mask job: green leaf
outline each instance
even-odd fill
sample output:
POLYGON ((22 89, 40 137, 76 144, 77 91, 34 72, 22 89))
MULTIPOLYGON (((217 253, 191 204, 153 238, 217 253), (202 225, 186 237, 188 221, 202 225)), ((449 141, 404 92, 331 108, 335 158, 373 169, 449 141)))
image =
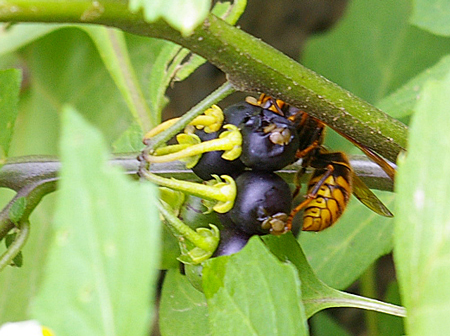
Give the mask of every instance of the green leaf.
MULTIPOLYGON (((403 319, 399 317, 390 315, 382 314, 377 317, 378 324, 379 335, 400 336, 405 335, 403 319)), ((397 281, 393 281, 387 286, 386 293, 384 296, 384 300, 395 304, 400 304, 401 300, 397 281)))
POLYGON ((56 154, 59 132, 59 114, 63 104, 69 104, 81 111, 85 117, 102 130, 108 142, 116 139, 126 128, 131 119, 123 99, 98 55, 98 53, 87 34, 77 28, 66 28, 57 30, 36 41, 25 48, 21 53, 23 62, 28 65, 29 73, 27 90, 21 98, 20 105, 21 116, 20 125, 15 131, 13 147, 20 155, 37 154, 56 154), (77 66, 67 66, 74 63, 77 66))
MULTIPOLYGON (((161 48, 150 73, 149 84, 149 102, 152 114, 156 116, 156 120, 160 120, 161 111, 169 101, 165 95, 167 89, 173 82, 182 81, 195 71, 200 66, 207 61, 204 58, 191 53, 188 49, 182 48, 178 45, 167 41, 159 41, 161 48)), ((230 24, 235 24, 238 19, 244 11, 246 4, 246 0, 234 1, 232 5, 228 2, 217 2, 212 11, 215 15, 219 16, 230 24)), ((150 5, 155 6, 155 1, 150 5)))
MULTIPOLYGON (((49 243, 52 236, 52 229, 50 224, 53 218, 53 212, 56 194, 52 194, 45 197, 31 215, 30 220, 32 227, 31 232, 26 244, 21 252, 23 259, 23 266, 19 269, 15 267, 7 267, 1 272, 0 281, 1 294, 0 298, 0 324, 10 321, 30 320, 30 304, 41 282, 44 271, 44 263, 46 259, 49 243)), ((6 189, 1 189, 0 200, 1 204, 3 204, 11 199, 13 192, 6 189)))
POLYGON ((64 25, 56 24, 48 24, 23 23, 21 24, 15 24, 12 26, 5 29, 0 29, 0 56, 8 53, 13 52, 26 45, 57 29, 60 29, 64 25))
MULTIPOLYGON (((317 314, 312 317, 310 321, 312 332, 313 330, 313 335, 318 336, 349 336, 350 334, 330 316, 325 311, 317 314)), ((385 335, 391 335, 389 334, 382 334, 385 335)))
POLYGON ((450 70, 450 56, 445 56, 436 64, 425 70, 405 84, 399 89, 390 95, 381 100, 377 105, 381 109, 395 118, 402 118, 409 117, 413 112, 415 106, 420 98, 420 94, 424 85, 430 80, 437 79, 435 80, 443 79, 450 70))
POLYGON ((139 152, 145 147, 142 141, 143 137, 142 129, 137 123, 132 123, 128 129, 124 131, 116 141, 112 144, 113 150, 116 153, 139 152))
MULTIPOLYGON (((334 307, 353 307, 377 311, 402 316, 405 311, 400 307, 363 297, 339 291, 328 286, 319 280, 308 263, 304 254, 299 244, 291 234, 286 234, 279 236, 265 236, 262 238, 272 253, 276 255, 281 261, 288 262, 296 267, 301 281, 302 297, 305 313, 308 318, 317 312, 324 309, 334 307)), ((289 295, 288 292, 284 293, 280 290, 279 295, 289 295)))
POLYGON ((306 45, 303 60, 303 64, 342 86, 358 96, 372 103, 376 103, 381 99, 391 93, 420 72, 436 63, 442 56, 450 53, 450 44, 448 39, 435 36, 413 26, 409 23, 410 7, 409 1, 388 0, 384 1, 356 0, 350 1, 344 17, 328 34, 311 38, 306 45))
MULTIPOLYGON (((191 53, 189 49, 181 48, 180 46, 170 42, 156 39, 146 39, 146 41, 150 41, 156 56, 150 72, 149 77, 145 83, 149 86, 149 97, 148 102, 151 113, 152 128, 160 121, 162 110, 169 101, 165 95, 168 87, 175 82, 184 80, 201 65, 207 61, 203 58, 191 53)), ((231 6, 229 2, 223 3, 218 3, 214 6, 213 11, 216 15, 220 15, 225 20, 229 23, 234 24, 243 12, 246 4, 245 0, 235 1, 231 6)), ((108 46, 105 48, 95 40, 106 40, 111 38, 100 36, 94 39, 95 43, 99 46, 99 50, 104 49, 112 48, 108 46)), ((125 70, 116 69, 118 65, 108 66, 107 59, 103 58, 108 68, 113 68, 109 71, 115 76, 113 72, 120 72, 125 70)), ((130 98, 137 96, 142 98, 141 93, 132 95, 127 92, 125 87, 124 96, 130 95, 130 98)), ((143 101, 137 100, 140 105, 136 106, 137 111, 142 110, 143 101)), ((124 51, 119 53, 119 55, 126 55, 126 49, 122 48, 124 51)), ((132 72, 131 64, 124 69, 131 68, 128 72, 132 72)), ((117 43, 113 43, 113 47, 117 50, 117 43)), ((125 76, 125 79, 134 78, 131 76, 125 76)), ((133 89, 130 93, 137 90, 133 89)), ((154 6, 154 2, 150 5, 154 6)), ((114 49, 111 53, 115 53, 114 49)), ((122 85, 118 85, 120 89, 122 85)))
POLYGON ((203 22, 209 12, 211 4, 211 0, 198 0, 194 1, 190 0, 168 0, 164 1, 158 0, 151 1, 143 0, 129 0, 129 11, 136 12, 142 9, 146 22, 153 22, 161 18, 174 28, 180 31, 184 35, 188 35, 199 25, 203 22))
POLYGON ((217 1, 212 9, 212 13, 217 16, 224 20, 231 25, 235 25, 238 20, 244 12, 247 4, 247 0, 233 0, 232 3, 228 1, 223 2, 217 1))
POLYGON ((413 11, 411 19, 411 22, 421 28, 431 32, 431 33, 439 35, 448 36, 450 35, 450 24, 449 20, 450 14, 450 2, 445 0, 413 0, 413 11))
POLYGON ((169 86, 176 81, 181 81, 185 79, 196 69, 206 61, 206 60, 196 55, 190 55, 190 51, 171 42, 165 41, 160 41, 155 60, 150 73, 148 81, 149 91, 149 103, 152 113, 158 121, 160 121, 163 108, 167 105, 168 99, 165 94, 169 86))
POLYGON ((211 332, 215 335, 307 335, 308 331, 304 309, 301 303, 301 294, 297 271, 292 265, 282 263, 269 253, 258 237, 253 237, 241 252, 229 257, 229 261, 224 265, 220 258, 212 259, 205 263, 203 274, 203 287, 208 303, 211 332))
POLYGON ((162 336, 176 336, 180 335, 187 336, 203 336, 210 335, 208 321, 208 309, 205 296, 191 285, 185 276, 181 275, 178 270, 169 270, 166 275, 164 281, 161 298, 159 316, 160 331, 162 336))
POLYGON ((26 210, 27 201, 25 197, 20 197, 15 201, 17 202, 14 202, 9 211, 9 216, 12 222, 16 225, 18 225, 24 214, 25 208, 26 210))
MULTIPOLYGON (((167 89, 176 78, 177 74, 185 67, 185 58, 190 52, 171 42, 158 39, 152 39, 136 36, 129 35, 127 38, 127 43, 133 63, 138 70, 137 73, 141 76, 140 87, 146 87, 145 93, 147 97, 147 101, 148 107, 151 112, 152 122, 160 123, 162 111, 168 101, 165 95, 167 89)), ((195 67, 190 70, 194 71, 195 67)))
POLYGON ((160 269, 164 270, 173 269, 177 269, 180 267, 180 263, 177 258, 179 257, 181 253, 178 241, 172 234, 168 228, 165 225, 162 230, 162 245, 160 269))
MULTIPOLYGON (((359 278, 362 273, 377 259, 381 256, 388 253, 392 250, 393 219, 380 216, 371 211, 358 201, 352 200, 343 215, 335 225, 321 232, 301 232, 299 241, 314 271, 320 279, 333 288, 344 289, 359 278)), ((382 193, 376 193, 392 211, 394 194, 386 192, 382 193)))
MULTIPOLYGON (((89 36, 78 28, 70 27, 55 31, 27 46, 21 52, 20 62, 27 64, 27 85, 20 102, 20 109, 21 113, 20 126, 16 129, 12 146, 12 150, 16 155, 41 154, 55 154, 58 140, 59 120, 58 116, 61 106, 67 103, 74 106, 90 121, 101 130, 109 143, 115 141, 132 123, 132 117, 123 96, 112 79, 89 36), (77 64, 71 68, 67 64, 77 64)), ((154 67, 154 62, 162 47, 169 42, 132 35, 126 35, 128 49, 131 60, 141 87, 147 88, 149 84, 149 77, 154 67)), ((148 91, 144 89, 145 99, 149 99, 148 91)), ((160 121, 157 113, 154 119, 160 121)), ((157 112, 152 108, 152 115, 157 112)))
POLYGON ((62 168, 60 174, 61 178, 55 217, 55 236, 51 244, 43 282, 32 309, 33 317, 60 335, 147 335, 152 313, 152 294, 156 286, 157 267, 159 263, 159 225, 158 214, 154 206, 156 190, 151 184, 139 184, 128 180, 120 170, 108 164, 106 147, 99 133, 91 127, 70 108, 65 108, 63 116, 63 125, 61 147, 62 168))
POLYGON ((410 137, 406 159, 400 160, 396 182, 398 197, 396 213, 394 241, 395 245, 394 254, 403 304, 407 308, 406 331, 407 335, 446 335, 450 327, 450 286, 450 241, 448 237, 450 226, 448 207, 450 203, 450 179, 448 173, 450 166, 450 157, 446 154, 450 146, 448 108, 448 98, 450 94, 450 72, 445 79, 438 81, 430 81, 424 85, 410 128, 410 137))
POLYGON ((156 126, 159 120, 156 119, 156 114, 152 115, 147 105, 142 91, 129 57, 128 50, 126 44, 124 33, 116 29, 109 28, 98 26, 79 26, 88 33, 97 47, 99 54, 117 86, 124 97, 128 107, 132 114, 136 123, 140 125, 143 131, 145 131, 156 126))
POLYGON ((165 95, 166 91, 184 59, 189 53, 187 49, 184 49, 174 43, 166 42, 162 46, 157 56, 149 78, 149 87, 150 99, 149 103, 152 110, 160 116, 162 110, 169 101, 165 95))
POLYGON ((0 70, 0 167, 3 165, 8 154, 13 132, 14 126, 16 121, 18 110, 18 105, 21 77, 21 71, 16 69, 10 69, 8 70, 0 70))

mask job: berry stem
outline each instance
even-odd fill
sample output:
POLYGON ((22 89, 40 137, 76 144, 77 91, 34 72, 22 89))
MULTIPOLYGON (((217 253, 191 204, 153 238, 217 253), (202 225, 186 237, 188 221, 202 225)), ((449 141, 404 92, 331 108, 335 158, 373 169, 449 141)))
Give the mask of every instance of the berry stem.
MULTIPOLYGON (((211 227, 210 234, 205 235, 198 232, 194 230, 184 223, 171 211, 170 206, 166 203, 162 201, 156 203, 157 208, 166 220, 166 224, 170 227, 169 228, 179 241, 181 244, 185 238, 190 241, 196 247, 206 252, 210 257, 217 247, 219 242, 220 235, 218 229, 214 225, 210 225, 211 227)), ((204 227, 196 230, 203 230, 203 234, 204 233, 205 228, 204 227)))
POLYGON ((216 211, 222 213, 229 211, 233 206, 237 191, 235 182, 230 176, 222 175, 221 177, 225 182, 219 180, 213 185, 207 185, 199 183, 180 180, 172 178, 165 178, 145 170, 141 170, 141 175, 150 181, 160 186, 162 186, 187 193, 205 199, 219 202, 212 208, 216 211))
POLYGON ((231 160, 239 157, 241 151, 240 148, 242 144, 242 135, 235 125, 225 125, 230 130, 221 134, 219 138, 195 144, 176 152, 164 155, 148 155, 144 156, 147 162, 152 163, 160 163, 173 161, 202 154, 206 152, 221 150, 225 151, 225 158, 231 160), (232 151, 233 151, 230 155, 226 155, 232 151))
MULTIPOLYGON (((174 144, 176 145, 172 145, 161 147, 155 150, 156 157, 161 157, 166 156, 170 154, 177 153, 188 148, 193 145, 185 144, 174 144)), ((152 157, 154 156, 149 156, 152 157)))

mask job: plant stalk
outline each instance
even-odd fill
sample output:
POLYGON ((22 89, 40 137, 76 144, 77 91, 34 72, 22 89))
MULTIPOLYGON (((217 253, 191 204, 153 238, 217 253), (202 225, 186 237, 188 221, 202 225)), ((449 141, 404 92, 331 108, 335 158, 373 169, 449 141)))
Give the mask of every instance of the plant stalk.
MULTIPOLYGON (((9 158, 6 164, 0 168, 0 187, 8 188, 17 191, 16 195, 0 213, 0 240, 15 226, 9 217, 9 211, 17 199, 25 196, 27 206, 23 216, 22 222, 28 217, 44 196, 56 190, 59 170, 61 166, 56 157, 46 156, 26 156, 24 157, 9 158)), ((383 172, 379 166, 362 156, 352 156, 350 161, 357 174, 361 177, 368 186, 375 189, 392 191, 393 187, 392 180, 383 172)), ((166 177, 172 177, 183 180, 198 180, 191 170, 185 168, 181 162, 172 162, 163 164, 152 164, 150 172, 166 177)), ((125 173, 137 179, 140 162, 137 158, 138 153, 130 153, 128 154, 116 154, 110 163, 122 168, 125 173)), ((278 172, 286 180, 292 182, 295 174, 301 167, 301 163, 295 163, 278 172)))
MULTIPOLYGON (((17 191, 23 188, 30 183, 51 179, 57 180, 59 170, 61 166, 56 156, 24 156, 22 157, 9 158, 6 164, 0 168, 0 187, 5 187, 17 191)), ((357 174, 370 188, 379 190, 392 191, 393 187, 392 181, 387 176, 378 165, 361 155, 353 155, 349 157, 351 165, 357 174)), ((179 162, 170 162, 172 163, 152 164, 150 171, 162 176, 188 180, 199 180, 190 169, 186 169, 184 164, 179 162)), ((110 161, 111 164, 122 168, 126 174, 137 177, 137 173, 139 168, 138 153, 127 153, 123 154, 115 154, 110 161)), ((277 172, 289 182, 293 182, 293 177, 298 170, 301 169, 301 163, 295 163, 277 172)))

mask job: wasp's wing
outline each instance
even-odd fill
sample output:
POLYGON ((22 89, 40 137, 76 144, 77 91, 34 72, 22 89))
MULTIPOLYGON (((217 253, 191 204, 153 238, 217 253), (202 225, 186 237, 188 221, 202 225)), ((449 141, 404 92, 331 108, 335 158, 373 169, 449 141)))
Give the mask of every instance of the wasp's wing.
POLYGON ((390 211, 379 199, 364 183, 359 177, 353 174, 353 193, 357 199, 363 203, 363 204, 376 213, 382 216, 389 217, 393 217, 393 215, 390 211))
POLYGON ((394 180, 396 172, 396 169, 389 164, 386 160, 376 153, 367 147, 361 144, 357 141, 351 137, 340 131, 333 128, 336 132, 348 140, 356 146, 368 157, 373 161, 379 165, 394 182, 394 180))
MULTIPOLYGON (((384 159, 376 153, 371 150, 368 148, 362 145, 358 145, 358 148, 362 150, 364 154, 381 167, 386 174, 390 177, 393 182, 394 180, 396 171, 394 167, 393 167, 384 159)), ((358 144, 356 141, 353 143, 358 144)))

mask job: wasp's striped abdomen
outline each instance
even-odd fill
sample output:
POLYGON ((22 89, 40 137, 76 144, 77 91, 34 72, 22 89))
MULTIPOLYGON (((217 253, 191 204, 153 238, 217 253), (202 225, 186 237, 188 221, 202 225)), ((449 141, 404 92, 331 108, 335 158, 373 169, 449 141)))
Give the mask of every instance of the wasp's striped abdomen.
POLYGON ((316 169, 308 184, 308 192, 312 200, 306 205, 303 216, 303 230, 308 231, 318 231, 323 230, 335 223, 345 209, 349 201, 352 190, 352 172, 347 159, 343 153, 328 153, 334 156, 333 161, 329 162, 328 168, 324 168, 316 169))

